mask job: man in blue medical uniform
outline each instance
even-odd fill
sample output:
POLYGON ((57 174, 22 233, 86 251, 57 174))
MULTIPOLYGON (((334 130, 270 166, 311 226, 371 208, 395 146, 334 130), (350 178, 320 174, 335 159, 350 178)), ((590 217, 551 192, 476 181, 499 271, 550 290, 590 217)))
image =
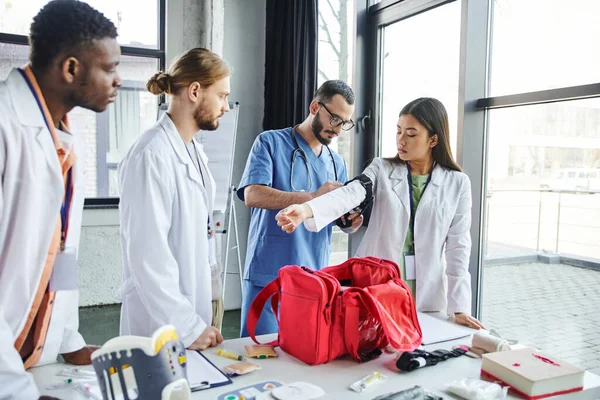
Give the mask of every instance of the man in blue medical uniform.
MULTIPOLYGON (((289 235, 282 231, 274 217, 278 211, 292 204, 300 204, 339 187, 348 180, 345 161, 327 146, 343 131, 351 129, 355 124, 351 119, 354 109, 354 92, 344 81, 332 80, 326 82, 318 89, 309 107, 310 113, 304 121, 295 127, 262 132, 255 140, 237 193, 239 198, 252 208, 244 275, 241 322, 241 337, 247 337, 246 320, 250 305, 261 289, 278 276, 278 269, 286 265, 298 265, 318 269, 325 267, 329 261, 332 225, 318 232, 310 232, 300 225, 293 234, 289 235)), ((278 326, 271 306, 264 308, 256 328, 256 335, 278 332, 278 326)))

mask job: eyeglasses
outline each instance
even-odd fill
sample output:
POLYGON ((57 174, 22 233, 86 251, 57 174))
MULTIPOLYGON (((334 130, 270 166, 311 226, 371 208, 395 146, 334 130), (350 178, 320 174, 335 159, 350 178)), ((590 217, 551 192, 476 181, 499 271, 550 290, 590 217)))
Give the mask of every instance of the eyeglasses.
POLYGON ((317 103, 321 106, 329 113, 330 117, 330 123, 333 127, 337 127, 341 125, 343 130, 347 131, 353 128, 355 124, 351 119, 349 120, 344 120, 338 116, 332 113, 321 101, 317 103))

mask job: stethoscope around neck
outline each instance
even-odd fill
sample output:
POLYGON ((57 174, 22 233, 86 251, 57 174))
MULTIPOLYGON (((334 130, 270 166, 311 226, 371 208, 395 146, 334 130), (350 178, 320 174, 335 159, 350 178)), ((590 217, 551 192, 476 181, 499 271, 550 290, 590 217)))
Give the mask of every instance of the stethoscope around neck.
MULTIPOLYGON (((304 192, 313 190, 313 183, 311 170, 308 161, 306 154, 300 147, 295 137, 296 126, 292 130, 291 135, 295 148, 292 153, 291 158, 290 181, 290 186, 294 192, 304 192), (296 157, 300 157, 304 161, 308 176, 309 184, 308 190, 298 189, 294 188, 293 179, 294 165, 296 157)), ((324 145, 327 149, 333 165, 335 181, 338 181, 337 169, 333 155, 331 149, 326 145, 324 145)))

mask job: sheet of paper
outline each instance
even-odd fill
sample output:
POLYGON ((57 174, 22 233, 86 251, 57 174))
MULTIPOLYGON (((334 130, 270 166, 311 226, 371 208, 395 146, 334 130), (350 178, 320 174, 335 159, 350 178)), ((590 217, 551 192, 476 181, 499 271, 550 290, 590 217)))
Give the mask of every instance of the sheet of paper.
POLYGON ((187 372, 188 380, 192 389, 192 390, 206 388, 204 383, 207 382, 211 387, 224 385, 232 381, 221 371, 212 364, 202 355, 196 351, 189 350, 186 351, 187 361, 187 372))
MULTIPOLYGON (((475 332, 475 330, 455 323, 449 320, 441 319, 435 316, 429 315, 426 313, 419 312, 418 317, 423 335, 423 345, 427 345, 449 341, 469 336, 475 332)), ((470 341, 464 344, 470 345, 470 341)))

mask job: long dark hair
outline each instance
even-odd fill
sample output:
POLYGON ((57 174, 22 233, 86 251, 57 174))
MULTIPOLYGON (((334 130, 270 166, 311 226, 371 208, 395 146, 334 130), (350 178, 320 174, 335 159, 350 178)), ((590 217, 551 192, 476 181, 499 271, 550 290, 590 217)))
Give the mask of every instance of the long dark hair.
MULTIPOLYGON (((438 143, 432 150, 432 155, 435 162, 441 166, 449 170, 462 171, 461 167, 457 164, 453 157, 449 141, 449 131, 448 114, 443 104, 438 100, 434 98, 423 97, 412 101, 403 107, 399 115, 411 115, 422 125, 427 129, 430 137, 436 134, 438 135, 438 143)), ((397 155, 394 157, 385 159, 393 163, 406 163, 397 155)))

